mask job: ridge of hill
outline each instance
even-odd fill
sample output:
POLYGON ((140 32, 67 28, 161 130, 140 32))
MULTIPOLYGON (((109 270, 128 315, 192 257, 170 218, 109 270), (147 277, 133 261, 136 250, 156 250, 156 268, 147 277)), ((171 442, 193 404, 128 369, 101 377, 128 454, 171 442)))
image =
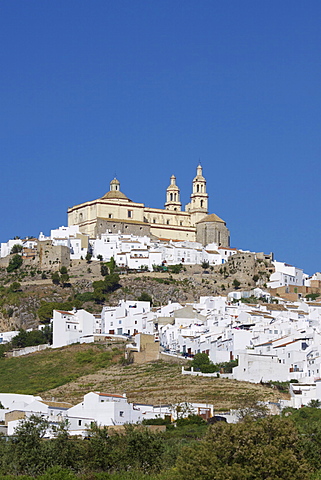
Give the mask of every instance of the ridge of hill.
POLYGON ((288 398, 288 394, 282 394, 278 391, 267 386, 222 378, 197 377, 181 374, 181 365, 160 360, 140 365, 135 364, 123 365, 124 343, 113 342, 104 344, 77 344, 57 349, 50 349, 20 357, 10 358, 0 358, 0 383, 2 392, 41 395, 43 399, 69 402, 75 404, 81 401, 84 394, 90 391, 102 391, 108 393, 126 393, 128 400, 135 403, 168 404, 196 401, 213 404, 217 411, 224 411, 238 407, 244 398, 248 396, 254 396, 263 400, 277 402, 281 397, 288 398))
MULTIPOLYGON (((236 288, 248 290, 266 282, 273 270, 273 266, 269 261, 255 258, 255 254, 239 252, 230 258, 228 262, 223 265, 212 266, 204 269, 199 265, 187 265, 182 268, 179 273, 161 272, 139 272, 120 275, 119 287, 114 292, 110 292, 106 298, 106 303, 113 305, 117 304, 120 299, 137 300, 143 292, 148 293, 152 298, 154 306, 167 304, 170 300, 182 303, 198 301, 200 296, 223 295, 236 288)), ((5 268, 0 268, 0 330, 5 331, 21 328, 35 328, 41 321, 39 314, 39 309, 42 304, 50 302, 61 303, 69 302, 72 306, 77 300, 77 308, 84 308, 93 313, 100 313, 102 304, 86 298, 85 293, 93 292, 93 282, 104 279, 101 273, 101 262, 95 261, 88 263, 84 260, 71 261, 68 271, 69 279, 63 286, 53 284, 52 273, 58 270, 57 264, 50 270, 42 271, 24 261, 23 265, 9 274, 5 268)))

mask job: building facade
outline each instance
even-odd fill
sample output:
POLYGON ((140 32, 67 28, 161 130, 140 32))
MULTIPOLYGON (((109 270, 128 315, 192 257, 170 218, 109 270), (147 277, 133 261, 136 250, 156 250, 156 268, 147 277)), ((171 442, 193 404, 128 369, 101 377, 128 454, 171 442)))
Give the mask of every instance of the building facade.
POLYGON ((230 236, 224 220, 214 214, 208 216, 208 195, 206 191, 206 181, 202 173, 202 168, 199 164, 197 168, 197 174, 192 183, 192 191, 190 203, 185 206, 185 211, 181 211, 182 205, 180 201, 180 190, 176 183, 176 178, 173 174, 166 192, 166 202, 163 209, 145 207, 143 203, 134 202, 120 191, 120 183, 115 177, 110 183, 110 190, 101 198, 74 206, 68 209, 68 226, 79 226, 80 232, 96 238, 108 230, 112 233, 132 234, 141 236, 145 235, 162 239, 198 241, 203 244, 215 242, 223 246, 229 246, 230 236))

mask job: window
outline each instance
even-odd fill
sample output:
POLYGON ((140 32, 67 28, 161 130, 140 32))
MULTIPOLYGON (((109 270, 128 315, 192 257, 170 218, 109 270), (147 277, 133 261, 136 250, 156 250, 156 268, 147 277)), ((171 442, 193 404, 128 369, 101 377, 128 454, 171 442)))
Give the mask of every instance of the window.
POLYGON ((132 210, 128 210, 128 218, 132 218, 133 211, 132 210))
POLYGON ((182 220, 181 222, 180 220, 180 226, 184 225, 183 224, 182 220))
POLYGON ((168 221, 167 219, 166 224, 169 225, 170 221, 169 223, 169 219, 168 221))
POLYGON ((113 218, 111 212, 108 216, 109 218, 113 218))
POLYGON ((154 217, 153 221, 154 225, 156 223, 156 219, 154 217))
POLYGON ((120 417, 123 417, 124 415, 124 411, 120 411, 119 413, 120 417))
POLYGON ((78 426, 81 426, 82 424, 82 420, 78 420, 78 426))

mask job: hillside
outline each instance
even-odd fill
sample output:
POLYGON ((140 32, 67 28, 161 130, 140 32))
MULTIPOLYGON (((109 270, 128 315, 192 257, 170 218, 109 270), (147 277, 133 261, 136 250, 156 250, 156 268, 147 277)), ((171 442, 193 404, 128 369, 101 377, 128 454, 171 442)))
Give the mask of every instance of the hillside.
POLYGON ((66 347, 54 350, 48 350, 18 358, 0 358, 0 380, 2 392, 37 394, 48 400, 68 401, 75 404, 81 400, 83 395, 89 391, 101 391, 111 393, 126 393, 130 402, 160 404, 194 401, 208 402, 214 404, 216 410, 224 411, 233 407, 237 407, 242 399, 248 395, 254 395, 266 400, 277 401, 282 395, 276 390, 269 387, 219 378, 193 377, 181 374, 181 365, 161 361, 153 362, 142 365, 121 365, 120 361, 123 357, 123 344, 93 345, 82 344, 66 347))
MULTIPOLYGON (((183 267, 180 273, 158 272, 139 272, 120 275, 119 287, 105 298, 105 302, 112 305, 117 303, 121 299, 136 300, 143 292, 147 292, 152 297, 154 306, 167 304, 169 300, 183 303, 197 301, 201 295, 224 295, 235 288, 235 282, 239 288, 247 289, 252 288, 267 281, 272 270, 272 266, 267 260, 256 260, 253 254, 245 253, 240 253, 230 258, 224 266, 220 265, 203 270, 199 265, 183 267)), ((70 302, 63 308, 71 308, 75 304, 80 308, 84 308, 94 313, 99 313, 102 307, 101 303, 87 298, 83 294, 93 292, 93 282, 102 280, 101 269, 101 262, 72 261, 68 270, 69 279, 64 285, 52 283, 52 274, 59 269, 54 265, 51 270, 41 271, 24 260, 23 265, 9 274, 4 266, 0 268, 0 327, 1 331, 16 329, 21 327, 28 328, 37 326, 40 320, 38 312, 39 308, 43 302, 70 302)))

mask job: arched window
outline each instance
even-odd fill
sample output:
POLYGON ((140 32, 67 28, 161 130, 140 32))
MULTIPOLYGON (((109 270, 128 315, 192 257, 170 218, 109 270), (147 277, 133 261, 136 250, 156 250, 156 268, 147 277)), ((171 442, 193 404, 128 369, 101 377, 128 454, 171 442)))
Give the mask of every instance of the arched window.
POLYGON ((199 191, 199 185, 197 185, 197 194, 199 191))
POLYGON ((170 193, 170 201, 173 201, 173 195, 174 194, 170 193))
POLYGON ((201 200, 200 203, 201 209, 203 206, 203 200, 201 200))

